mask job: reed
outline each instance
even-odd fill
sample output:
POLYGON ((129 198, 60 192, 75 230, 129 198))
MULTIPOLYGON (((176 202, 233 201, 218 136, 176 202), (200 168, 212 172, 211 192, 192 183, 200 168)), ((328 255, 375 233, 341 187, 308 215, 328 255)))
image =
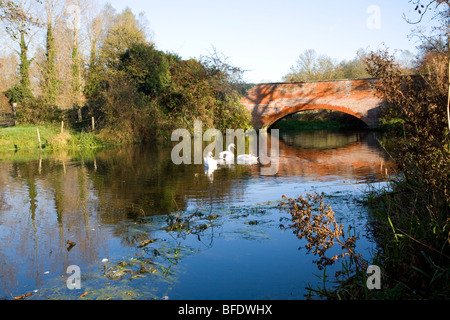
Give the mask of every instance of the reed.
POLYGON ((380 249, 380 258, 385 268, 387 285, 391 287, 402 287, 405 297, 414 298, 450 299, 450 217, 448 202, 439 195, 429 190, 419 181, 410 181, 402 179, 392 183, 391 191, 381 190, 377 193, 372 193, 368 198, 368 203, 373 213, 371 228, 380 249))

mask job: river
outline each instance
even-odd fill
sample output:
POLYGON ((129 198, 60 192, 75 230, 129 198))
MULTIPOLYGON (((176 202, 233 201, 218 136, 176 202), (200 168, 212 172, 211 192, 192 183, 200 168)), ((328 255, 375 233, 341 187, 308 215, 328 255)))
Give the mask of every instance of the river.
POLYGON ((322 273, 313 262, 318 258, 300 248, 305 244, 290 231, 280 227, 280 219, 289 215, 277 206, 283 195, 290 197, 313 192, 324 193, 326 203, 332 206, 338 220, 346 226, 353 226, 360 236, 357 249, 367 258, 376 248, 366 229, 369 213, 361 201, 367 188, 383 186, 394 171, 394 166, 376 140, 376 132, 364 131, 318 131, 280 134, 280 161, 278 173, 272 176, 261 175, 259 165, 232 165, 217 169, 212 177, 204 174, 203 165, 175 165, 171 160, 171 147, 148 145, 80 154, 64 152, 27 157, 15 154, 0 163, 0 298, 9 299, 27 294, 28 299, 305 299, 306 286, 322 284, 316 274, 322 273))

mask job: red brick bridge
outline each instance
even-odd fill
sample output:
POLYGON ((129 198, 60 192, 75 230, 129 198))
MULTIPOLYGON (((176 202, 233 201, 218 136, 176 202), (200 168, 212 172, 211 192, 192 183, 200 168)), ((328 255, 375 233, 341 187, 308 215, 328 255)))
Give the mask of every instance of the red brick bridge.
POLYGON ((324 109, 343 112, 359 118, 370 127, 377 127, 382 100, 375 95, 375 87, 376 79, 356 79, 354 80, 340 80, 296 83, 279 83, 259 84, 250 89, 242 101, 251 114, 254 127, 257 129, 262 128, 268 128, 281 119, 289 115, 300 111, 318 109, 324 109))

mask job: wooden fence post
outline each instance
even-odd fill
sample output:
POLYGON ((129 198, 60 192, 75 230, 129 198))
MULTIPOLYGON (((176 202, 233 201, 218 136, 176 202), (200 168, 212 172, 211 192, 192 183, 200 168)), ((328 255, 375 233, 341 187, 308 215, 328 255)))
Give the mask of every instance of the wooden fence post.
POLYGON ((15 126, 17 124, 16 119, 16 113, 17 107, 17 103, 13 103, 11 107, 12 111, 12 117, 13 125, 15 126))
POLYGON ((40 129, 36 128, 37 132, 38 141, 40 150, 42 150, 42 146, 41 141, 39 130, 40 129))

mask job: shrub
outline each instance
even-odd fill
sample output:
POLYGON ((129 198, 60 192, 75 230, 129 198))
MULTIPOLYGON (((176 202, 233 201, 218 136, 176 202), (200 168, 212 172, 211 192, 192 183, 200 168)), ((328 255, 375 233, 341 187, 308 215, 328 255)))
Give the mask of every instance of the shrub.
POLYGON ((26 124, 42 124, 50 122, 61 121, 62 116, 62 112, 58 107, 46 104, 42 100, 33 98, 19 104, 18 105, 16 111, 16 119, 19 123, 26 124))
POLYGON ((10 104, 17 103, 25 103, 34 97, 30 89, 21 85, 16 85, 4 92, 4 94, 8 99, 10 104))
MULTIPOLYGON (((450 139, 446 112, 448 89, 448 57, 434 60, 434 72, 417 76, 403 76, 391 55, 385 50, 368 55, 367 62, 370 73, 379 79, 376 88, 378 95, 388 103, 384 110, 385 120, 397 118, 402 120, 402 132, 389 143, 389 152, 395 159, 403 174, 400 180, 393 181, 390 192, 383 192, 370 203, 376 215, 375 233, 384 252, 383 257, 390 279, 408 286, 411 292, 424 296, 449 296, 450 260, 450 139)), ((396 135, 395 130, 388 133, 396 135)))

